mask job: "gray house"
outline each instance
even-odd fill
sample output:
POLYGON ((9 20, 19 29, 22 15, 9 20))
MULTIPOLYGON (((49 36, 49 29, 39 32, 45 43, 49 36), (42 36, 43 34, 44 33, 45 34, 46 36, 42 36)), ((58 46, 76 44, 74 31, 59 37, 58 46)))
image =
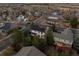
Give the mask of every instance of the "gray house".
POLYGON ((37 47, 31 46, 27 46, 29 47, 24 47, 14 56, 46 56, 46 55, 36 48, 37 47))
POLYGON ((65 30, 60 33, 54 33, 54 39, 56 43, 57 44, 61 44, 61 43, 65 44, 66 47, 72 47, 73 39, 73 34, 70 28, 66 29, 63 29, 65 30))
POLYGON ((79 51, 79 29, 71 29, 74 31, 73 34, 74 38, 73 36, 73 43, 72 47, 75 49, 79 51))

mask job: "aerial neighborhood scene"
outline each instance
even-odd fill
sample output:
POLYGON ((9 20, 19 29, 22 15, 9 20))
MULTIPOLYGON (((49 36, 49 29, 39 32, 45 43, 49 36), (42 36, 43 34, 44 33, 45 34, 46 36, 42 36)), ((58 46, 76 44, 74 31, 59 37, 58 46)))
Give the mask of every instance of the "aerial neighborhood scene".
POLYGON ((0 3, 0 56, 79 56, 79 4, 71 3, 0 3))

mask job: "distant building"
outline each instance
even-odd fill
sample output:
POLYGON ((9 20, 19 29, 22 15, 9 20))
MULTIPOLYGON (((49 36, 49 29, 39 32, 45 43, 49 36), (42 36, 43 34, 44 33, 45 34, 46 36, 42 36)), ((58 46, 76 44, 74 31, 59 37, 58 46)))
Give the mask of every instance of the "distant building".
POLYGON ((62 19, 62 15, 58 12, 53 12, 46 18, 51 19, 62 19))
POLYGON ((12 21, 11 17, 7 16, 7 21, 12 21))
POLYGON ((51 25, 54 24, 57 26, 55 27, 61 27, 62 26, 63 28, 62 24, 63 26, 64 19, 62 15, 57 12, 55 12, 51 13, 51 14, 47 16, 47 23, 51 25))
POLYGON ((28 23, 29 21, 29 19, 28 18, 24 18, 23 23, 28 23))
POLYGON ((18 22, 16 23, 24 23, 24 24, 29 22, 29 19, 22 15, 20 15, 18 16, 16 21, 18 22))
POLYGON ((34 16, 38 16, 36 17, 41 16, 41 13, 39 12, 34 12, 34 16))
POLYGON ((47 19, 43 16, 42 16, 38 18, 32 23, 37 24, 44 27, 48 27, 50 25, 48 24, 47 23, 47 19))
POLYGON ((46 55, 36 48, 37 47, 31 46, 27 46, 29 47, 24 47, 14 56, 46 56, 46 55))
POLYGON ((24 20, 24 16, 23 15, 19 15, 17 19, 19 22, 23 21, 24 20))
POLYGON ((8 32, 11 28, 11 23, 1 23, 0 31, 1 29, 2 31, 3 32, 8 32))

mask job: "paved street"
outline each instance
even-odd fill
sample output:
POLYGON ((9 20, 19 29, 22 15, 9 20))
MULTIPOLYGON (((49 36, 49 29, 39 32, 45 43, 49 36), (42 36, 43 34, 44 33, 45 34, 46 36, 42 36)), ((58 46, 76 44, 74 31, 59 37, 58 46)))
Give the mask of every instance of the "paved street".
POLYGON ((10 46, 12 42, 11 41, 11 37, 10 39, 11 35, 8 35, 8 36, 1 40, 0 41, 0 51, 1 51, 10 46))

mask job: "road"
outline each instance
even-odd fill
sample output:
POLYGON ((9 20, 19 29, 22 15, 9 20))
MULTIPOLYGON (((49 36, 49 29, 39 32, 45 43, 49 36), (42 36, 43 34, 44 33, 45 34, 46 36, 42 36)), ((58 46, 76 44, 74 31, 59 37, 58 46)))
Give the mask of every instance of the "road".
POLYGON ((11 40, 10 36, 11 38, 11 34, 9 35, 3 39, 0 40, 0 51, 4 50, 5 49, 11 45, 12 44, 11 40))
POLYGON ((14 23, 14 21, 0 21, 0 23, 14 23))

